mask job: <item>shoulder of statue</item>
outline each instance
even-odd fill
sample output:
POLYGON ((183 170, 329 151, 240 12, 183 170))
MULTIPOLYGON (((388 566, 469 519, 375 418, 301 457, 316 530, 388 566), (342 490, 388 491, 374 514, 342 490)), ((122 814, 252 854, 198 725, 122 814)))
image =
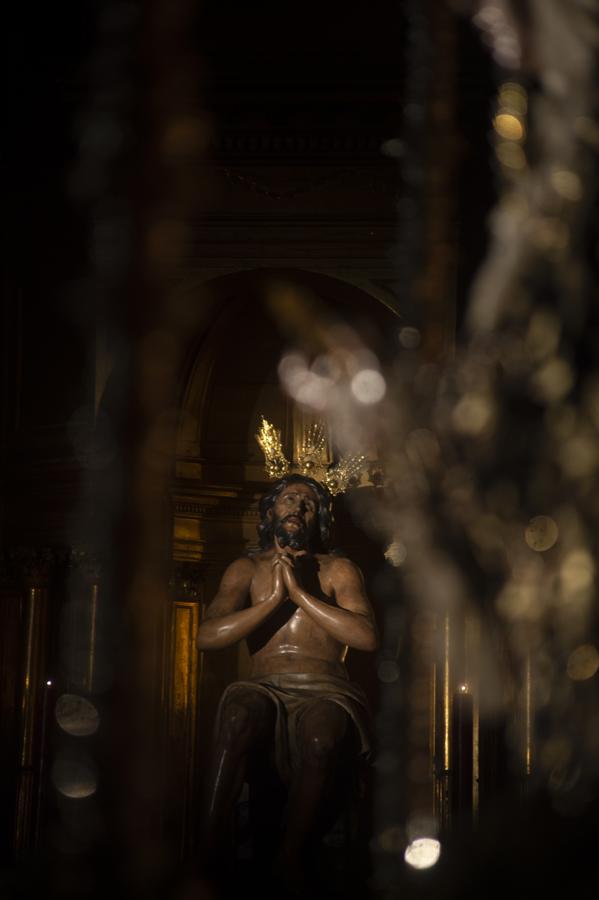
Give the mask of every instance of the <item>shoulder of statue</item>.
POLYGON ((273 548, 265 549, 255 548, 250 550, 249 550, 244 558, 254 565, 273 558, 274 552, 273 548))
POLYGON ((340 573, 349 571, 354 572, 360 572, 359 567, 348 557, 344 554, 335 552, 324 555, 323 559, 327 561, 320 564, 325 566, 332 572, 340 572, 340 573))
POLYGON ((319 554, 315 554, 315 558, 317 559, 321 566, 325 566, 329 567, 337 564, 340 562, 349 561, 343 554, 336 551, 331 551, 331 552, 319 554))
POLYGON ((237 558, 232 562, 230 564, 228 568, 228 572, 236 572, 240 574, 244 572, 249 573, 253 572, 255 568, 255 560, 248 554, 237 558))

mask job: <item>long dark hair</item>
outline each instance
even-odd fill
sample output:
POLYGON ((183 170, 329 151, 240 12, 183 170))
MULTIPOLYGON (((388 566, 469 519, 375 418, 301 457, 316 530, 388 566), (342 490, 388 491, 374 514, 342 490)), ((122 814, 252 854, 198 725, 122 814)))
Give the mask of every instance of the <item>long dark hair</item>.
POLYGON ((267 549, 274 544, 274 529, 272 520, 267 517, 268 510, 272 508, 279 494, 290 484, 299 483, 309 486, 314 492, 318 499, 317 528, 311 543, 311 549, 318 552, 328 552, 330 532, 333 520, 332 513, 332 496, 326 487, 312 478, 298 474, 286 476, 276 481, 268 492, 261 499, 259 505, 260 522, 257 528, 260 548, 267 549))

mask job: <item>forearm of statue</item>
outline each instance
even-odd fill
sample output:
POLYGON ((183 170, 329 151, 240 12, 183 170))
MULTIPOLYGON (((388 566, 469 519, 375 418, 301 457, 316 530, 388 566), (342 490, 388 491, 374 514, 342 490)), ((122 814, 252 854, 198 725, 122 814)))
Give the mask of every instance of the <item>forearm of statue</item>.
POLYGON ((199 627, 197 635, 197 647, 201 650, 219 649, 234 645, 242 640, 270 616, 280 604, 286 594, 281 572, 273 567, 273 578, 270 591, 264 599, 252 605, 247 605, 253 571, 253 566, 245 559, 233 564, 224 575, 218 594, 208 608, 206 615, 199 627))
POLYGON ((298 586, 290 591, 290 598, 330 635, 341 643, 358 650, 371 651, 375 650, 378 643, 376 628, 371 616, 367 613, 359 613, 328 604, 316 598, 298 586))
POLYGON ((208 650, 219 649, 234 645, 244 639, 276 609, 280 602, 274 594, 259 604, 221 616, 205 619, 199 627, 197 637, 197 645, 199 650, 208 650))

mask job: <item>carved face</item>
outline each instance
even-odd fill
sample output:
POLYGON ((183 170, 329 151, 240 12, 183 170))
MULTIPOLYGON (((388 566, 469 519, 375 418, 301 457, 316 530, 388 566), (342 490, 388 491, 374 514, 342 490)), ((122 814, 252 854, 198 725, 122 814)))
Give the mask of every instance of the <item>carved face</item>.
POLYGON ((309 545, 316 523, 318 511, 318 498, 310 487, 301 483, 291 483, 281 491, 269 513, 273 521, 274 533, 281 547, 289 546, 293 549, 306 549, 309 545))

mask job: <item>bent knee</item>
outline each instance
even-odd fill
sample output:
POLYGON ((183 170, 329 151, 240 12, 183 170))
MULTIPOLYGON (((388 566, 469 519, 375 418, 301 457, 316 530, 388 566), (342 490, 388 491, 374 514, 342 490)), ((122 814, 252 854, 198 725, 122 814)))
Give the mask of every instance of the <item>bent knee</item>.
POLYGON ((239 749, 245 746, 251 737, 252 731, 251 712, 247 707, 240 703, 235 701, 230 701, 224 708, 222 712, 219 733, 219 740, 230 749, 239 749))
POLYGON ((315 721, 306 720, 303 724, 301 739, 301 746, 302 758, 306 764, 320 768, 328 767, 335 758, 344 742, 347 731, 348 718, 346 713, 338 708, 334 710, 330 710, 327 718, 319 716, 315 721))
POLYGON ((255 742, 266 738, 272 733, 276 712, 273 704, 269 699, 255 692, 249 692, 238 690, 232 693, 223 706, 220 717, 220 724, 218 737, 219 743, 227 749, 243 753, 255 742))
POLYGON ((318 768, 328 768, 332 761, 339 746, 340 742, 329 735, 319 734, 313 734, 303 738, 302 745, 302 757, 305 764, 318 768))

